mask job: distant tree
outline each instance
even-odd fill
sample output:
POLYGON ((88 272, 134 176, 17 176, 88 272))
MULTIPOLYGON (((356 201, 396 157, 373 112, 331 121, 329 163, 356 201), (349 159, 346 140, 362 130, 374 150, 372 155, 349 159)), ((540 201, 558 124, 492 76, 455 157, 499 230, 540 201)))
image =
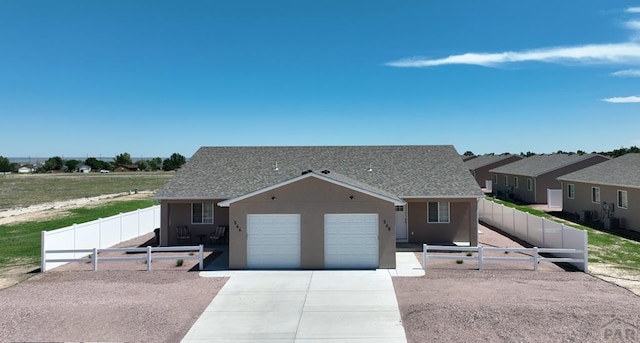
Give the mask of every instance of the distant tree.
POLYGON ((524 157, 528 157, 535 156, 536 154, 536 153, 529 151, 525 152, 527 153, 520 152, 520 156, 524 157))
POLYGON ((84 162, 86 165, 90 166, 92 170, 111 169, 110 164, 104 161, 96 159, 97 158, 91 157, 86 159, 84 162))
POLYGON ((182 165, 186 163, 186 158, 182 155, 178 153, 173 153, 170 157, 170 158, 164 160, 162 165, 162 169, 166 171, 174 170, 179 169, 182 165))
POLYGON ((9 172, 13 170, 12 165, 8 158, 1 156, 0 157, 0 172, 9 172))
POLYGON ((579 156, 586 154, 586 152, 582 150, 577 150, 576 154, 581 155, 579 156))
POLYGON ((465 156, 475 156, 475 154, 471 151, 467 151, 462 155, 465 156))
POLYGON ((159 157, 157 157, 152 159, 147 162, 149 170, 156 171, 162 168, 163 160, 159 157))
POLYGON ((133 164, 132 161, 131 157, 129 153, 125 152, 116 156, 114 160, 114 163, 116 166, 121 165, 129 165, 133 164))
POLYGON ((46 171, 58 170, 62 170, 64 166, 64 161, 61 157, 57 156, 56 156, 49 158, 45 163, 43 167, 43 169, 46 171))
POLYGON ((64 163, 67 168, 68 168, 67 170, 71 172, 76 170, 77 168, 80 163, 80 161, 76 160, 69 160, 64 163))
POLYGON ((147 170, 148 168, 148 166, 147 161, 141 159, 141 160, 136 161, 135 164, 138 165, 139 170, 147 170))

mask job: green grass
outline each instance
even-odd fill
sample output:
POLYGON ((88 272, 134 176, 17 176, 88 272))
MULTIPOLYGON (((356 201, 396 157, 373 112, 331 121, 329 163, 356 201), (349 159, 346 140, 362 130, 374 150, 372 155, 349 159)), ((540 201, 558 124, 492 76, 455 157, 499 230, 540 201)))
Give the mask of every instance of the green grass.
POLYGON ((522 211, 576 228, 588 231, 589 263, 606 263, 617 269, 636 272, 640 271, 640 242, 631 240, 606 232, 558 218, 541 211, 525 206, 518 205, 508 202, 492 198, 487 198, 487 200, 493 201, 522 211))
POLYGON ((77 173, 55 174, 13 174, 0 177, 0 210, 18 207, 23 207, 43 203, 125 192, 135 189, 140 191, 149 190, 156 190, 162 187, 174 174, 173 172, 131 172, 129 173, 111 173, 107 174, 93 173, 85 174, 77 173))
POLYGON ((69 210, 70 215, 61 218, 43 221, 25 222, 6 225, 0 225, 0 268, 10 265, 39 264, 41 252, 41 231, 48 231, 86 222, 152 206, 158 203, 156 200, 134 200, 128 201, 116 202, 92 208, 81 208, 69 210))

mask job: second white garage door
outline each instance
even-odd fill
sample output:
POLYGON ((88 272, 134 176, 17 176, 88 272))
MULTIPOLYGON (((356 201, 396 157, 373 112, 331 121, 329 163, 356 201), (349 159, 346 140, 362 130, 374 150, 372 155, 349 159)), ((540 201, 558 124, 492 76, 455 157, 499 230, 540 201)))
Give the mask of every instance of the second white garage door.
POLYGON ((300 241, 300 214, 247 214, 247 268, 276 269, 293 269, 300 268, 301 264, 300 241))
POLYGON ((377 268, 379 264, 378 257, 379 252, 378 233, 378 214, 325 214, 324 234, 325 240, 325 268, 330 269, 373 269, 377 268))

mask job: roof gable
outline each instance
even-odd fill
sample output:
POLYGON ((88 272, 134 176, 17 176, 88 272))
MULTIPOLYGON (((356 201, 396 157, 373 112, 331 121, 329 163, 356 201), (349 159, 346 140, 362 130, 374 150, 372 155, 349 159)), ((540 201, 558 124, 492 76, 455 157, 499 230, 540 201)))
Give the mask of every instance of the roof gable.
POLYGON ((356 185, 345 181, 349 179, 340 176, 341 180, 329 176, 330 172, 325 174, 326 170, 321 174, 314 172, 307 172, 299 176, 250 193, 245 194, 238 197, 220 202, 218 205, 222 207, 227 207, 236 202, 277 189, 286 185, 292 184, 308 178, 315 178, 361 193, 386 201, 390 202, 397 206, 402 206, 406 204, 406 202, 393 195, 384 194, 384 191, 378 190, 374 187, 362 184, 356 185))
POLYGON ((582 155, 576 154, 547 154, 543 155, 536 155, 519 160, 494 169, 489 170, 489 172, 502 174, 519 175, 523 176, 536 177, 576 163, 590 159, 602 159, 603 161, 607 159, 606 157, 596 154, 586 154, 582 155))
POLYGON ((372 186, 399 197, 409 196, 450 197, 482 197, 483 194, 454 148, 450 146, 322 146, 300 147, 202 147, 194 155, 158 193, 156 197, 162 199, 185 199, 194 198, 229 199, 260 190, 296 177, 306 170, 320 171, 325 169, 364 184, 372 186))
POLYGON ((479 156, 473 159, 464 161, 469 170, 474 170, 483 167, 512 158, 516 157, 522 159, 519 155, 508 154, 506 155, 487 155, 479 156))
POLYGON ((579 182, 635 188, 640 188, 640 153, 629 153, 624 155, 559 177, 558 180, 579 182))

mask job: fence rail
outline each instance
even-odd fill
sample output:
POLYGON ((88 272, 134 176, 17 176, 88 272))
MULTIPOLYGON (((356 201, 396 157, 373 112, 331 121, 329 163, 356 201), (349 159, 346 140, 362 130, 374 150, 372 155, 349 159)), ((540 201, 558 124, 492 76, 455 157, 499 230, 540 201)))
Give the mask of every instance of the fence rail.
POLYGON ((98 262, 133 261, 146 261, 147 271, 151 271, 152 260, 168 260, 191 259, 199 259, 199 270, 203 270, 203 245, 198 246, 162 247, 154 247, 148 246, 145 248, 105 248, 101 249, 97 248, 89 249, 70 249, 46 250, 45 257, 49 254, 81 254, 83 257, 67 258, 43 258, 42 272, 47 272, 46 267, 47 263, 62 262, 92 262, 94 271, 98 271, 98 262), (130 257, 99 257, 99 254, 105 252, 142 253, 146 253, 146 256, 130 257), (198 252, 198 255, 183 255, 161 256, 153 256, 153 252, 198 252))
POLYGON ((41 231, 41 270, 51 269, 66 263, 58 262, 47 257, 48 251, 60 250, 73 251, 65 254, 56 260, 78 258, 83 256, 78 250, 83 250, 96 248, 101 249, 110 247, 127 240, 132 239, 151 232, 160 226, 160 205, 150 207, 88 222, 50 231, 41 231))
MULTIPOLYGON (((585 256, 583 261, 568 261, 573 265, 584 272, 588 272, 588 261, 587 257, 588 245, 587 231, 574 228, 540 217, 536 216, 484 199, 480 199, 478 206, 478 212, 480 221, 495 227, 534 246, 547 249, 569 249, 569 251, 584 251, 585 256)), ((573 259, 573 253, 568 253, 564 250, 556 250, 556 252, 548 252, 554 254, 561 258, 573 259)))
POLYGON ((430 246, 423 244, 423 259, 422 264, 424 270, 427 270, 429 260, 437 259, 442 260, 446 259, 457 260, 476 260, 478 263, 478 270, 484 270, 483 261, 511 262, 531 262, 535 271, 538 271, 539 262, 556 262, 579 263, 586 263, 587 258, 587 251, 578 249, 539 248, 539 247, 528 248, 488 247, 481 246, 469 247, 445 246, 430 246), (517 252, 530 255, 528 256, 519 257, 493 256, 484 256, 484 252, 517 252), (428 251, 465 252, 476 252, 477 256, 441 255, 430 255, 428 251), (541 253, 558 254, 578 255, 581 257, 548 257, 540 256, 541 253))

